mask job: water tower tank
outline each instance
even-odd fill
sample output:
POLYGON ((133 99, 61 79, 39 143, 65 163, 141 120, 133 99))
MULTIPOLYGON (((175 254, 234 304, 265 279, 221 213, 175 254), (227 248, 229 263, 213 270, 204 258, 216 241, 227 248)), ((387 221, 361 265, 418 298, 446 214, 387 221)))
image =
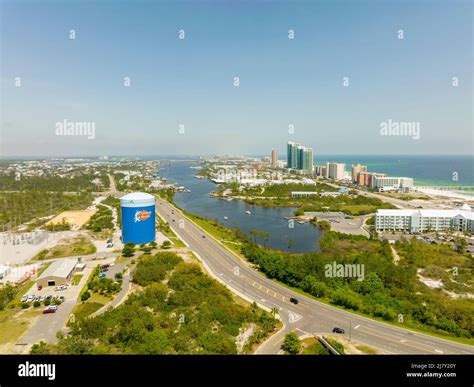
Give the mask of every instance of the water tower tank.
POLYGON ((149 194, 140 192, 136 192, 125 195, 120 199, 122 220, 122 239, 123 243, 132 242, 136 244, 148 243, 155 240, 155 197, 149 194))

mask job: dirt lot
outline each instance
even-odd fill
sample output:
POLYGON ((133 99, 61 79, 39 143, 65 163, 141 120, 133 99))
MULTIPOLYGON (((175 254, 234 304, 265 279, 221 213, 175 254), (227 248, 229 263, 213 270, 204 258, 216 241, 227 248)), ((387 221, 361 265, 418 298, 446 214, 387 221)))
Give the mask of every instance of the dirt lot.
POLYGON ((47 225, 52 224, 60 224, 64 220, 72 226, 76 228, 80 228, 83 225, 88 222, 90 218, 95 212, 91 210, 83 210, 81 211, 65 211, 61 213, 49 221, 48 220, 47 225))

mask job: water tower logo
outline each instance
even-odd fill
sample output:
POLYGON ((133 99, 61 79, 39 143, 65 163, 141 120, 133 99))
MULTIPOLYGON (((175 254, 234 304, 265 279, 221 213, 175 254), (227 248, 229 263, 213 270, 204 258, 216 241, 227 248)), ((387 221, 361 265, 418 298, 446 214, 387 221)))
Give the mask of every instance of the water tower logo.
POLYGON ((151 211, 142 210, 140 211, 136 211, 134 219, 135 222, 139 222, 147 220, 150 216, 151 215, 151 211))

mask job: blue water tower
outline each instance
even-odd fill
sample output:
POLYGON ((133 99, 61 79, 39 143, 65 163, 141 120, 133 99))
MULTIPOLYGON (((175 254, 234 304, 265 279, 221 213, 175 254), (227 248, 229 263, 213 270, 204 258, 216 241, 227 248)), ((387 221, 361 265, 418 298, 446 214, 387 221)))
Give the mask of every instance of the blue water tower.
POLYGON ((141 192, 136 192, 125 195, 120 199, 122 219, 122 241, 124 244, 130 242, 137 244, 147 243, 155 241, 155 197, 149 194, 141 192))

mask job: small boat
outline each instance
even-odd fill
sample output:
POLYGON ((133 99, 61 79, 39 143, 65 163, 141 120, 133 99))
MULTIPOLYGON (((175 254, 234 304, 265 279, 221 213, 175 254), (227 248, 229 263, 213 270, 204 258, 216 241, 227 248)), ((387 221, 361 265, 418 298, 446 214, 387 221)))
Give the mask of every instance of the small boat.
POLYGON ((249 215, 252 213, 248 210, 244 212, 247 214, 249 215))
POLYGON ((226 216, 224 216, 224 220, 227 220, 229 218, 226 216))

